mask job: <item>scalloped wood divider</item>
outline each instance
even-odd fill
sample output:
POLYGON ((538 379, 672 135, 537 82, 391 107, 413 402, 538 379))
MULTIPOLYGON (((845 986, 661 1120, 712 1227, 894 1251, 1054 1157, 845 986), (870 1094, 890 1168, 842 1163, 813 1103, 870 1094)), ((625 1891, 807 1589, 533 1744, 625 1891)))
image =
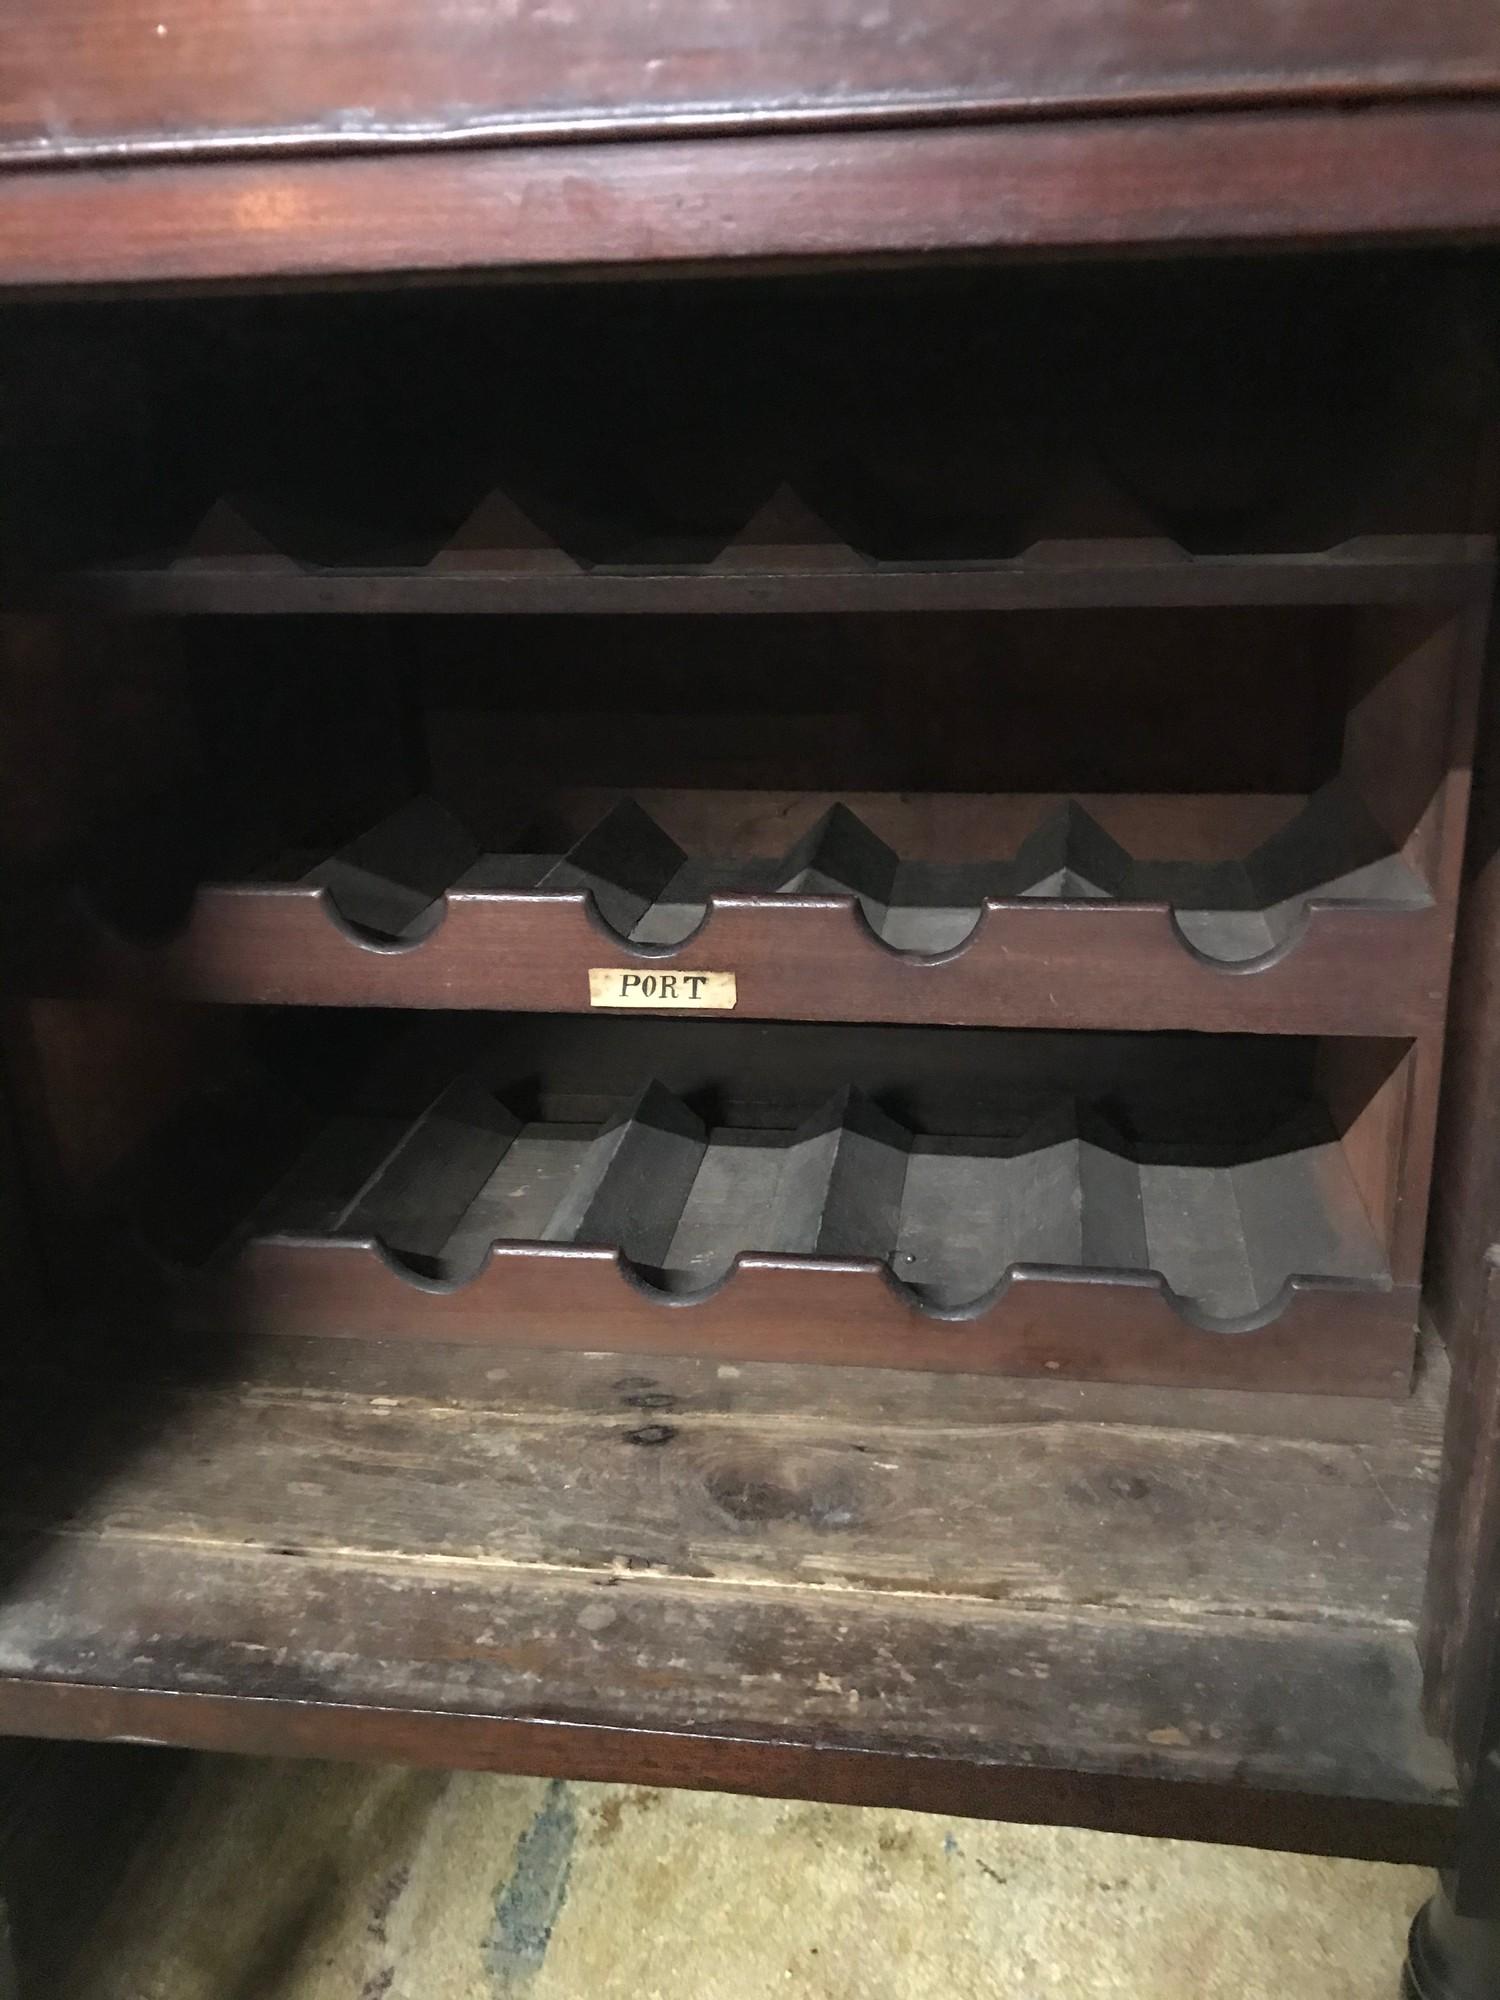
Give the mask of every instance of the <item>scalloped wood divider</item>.
POLYGON ((179 1318, 237 1330, 716 1353, 742 1359, 789 1357, 849 1363, 1400 1394, 1411 1365, 1415 1294, 1391 1281, 1385 1259, 1327 1117, 1311 1105, 1248 1148, 1128 1142, 1098 1112, 1060 1098, 1029 1106, 988 1138, 921 1135, 848 1086, 788 1131, 712 1126, 657 1080, 593 1126, 522 1119, 472 1074, 447 1085, 415 1120, 342 1113, 325 1125, 206 1263, 169 1271, 179 1318))
POLYGON ((19 572, 7 581, 7 599, 15 605, 188 613, 486 611, 680 614, 951 610, 1141 605, 1458 603, 1486 596, 1494 580, 1494 537, 1456 532, 1358 534, 1317 547, 1255 550, 1201 553, 1167 534, 1059 532, 1043 527, 1008 556, 869 555, 836 533, 783 488, 716 553, 696 557, 638 548, 635 560, 586 561, 538 526, 501 490, 489 496, 451 537, 421 550, 372 550, 342 563, 299 559, 224 499, 215 503, 177 553, 39 574, 19 572))
POLYGON ((1206 863, 1138 861, 1076 803, 1048 812, 1009 861, 907 860, 838 802, 780 857, 691 857, 633 800, 617 802, 560 855, 488 854, 436 799, 418 798, 295 881, 210 885, 198 891, 183 927, 161 944, 134 945, 77 903, 50 928, 43 917, 31 956, 36 981, 153 987, 189 998, 252 1003, 587 1010, 590 969, 604 962, 733 973, 739 1013, 750 1017, 1110 1026, 1125 1012, 1135 1025, 1368 1034, 1412 1033, 1431 1020, 1441 991, 1449 924, 1417 874, 1347 786, 1332 784, 1243 860, 1206 863))

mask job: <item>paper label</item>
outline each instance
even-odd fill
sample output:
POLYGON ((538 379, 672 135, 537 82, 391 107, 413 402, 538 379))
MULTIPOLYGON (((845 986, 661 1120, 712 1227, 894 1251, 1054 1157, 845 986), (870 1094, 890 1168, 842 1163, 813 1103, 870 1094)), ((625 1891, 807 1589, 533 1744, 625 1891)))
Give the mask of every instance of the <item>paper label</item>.
POLYGON ((674 1010, 689 1011, 733 1009, 737 1003, 736 975, 732 972, 711 971, 650 970, 639 968, 591 968, 589 972, 590 1005, 597 1008, 674 1010))

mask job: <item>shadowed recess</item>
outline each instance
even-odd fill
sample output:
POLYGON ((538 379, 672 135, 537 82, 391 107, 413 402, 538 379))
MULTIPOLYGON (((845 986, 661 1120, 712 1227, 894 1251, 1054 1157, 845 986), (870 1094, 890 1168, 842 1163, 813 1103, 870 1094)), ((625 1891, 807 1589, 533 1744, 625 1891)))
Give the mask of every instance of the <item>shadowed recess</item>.
POLYGON ((615 1250, 636 1282, 664 1301, 701 1298, 727 1282, 743 1257, 880 1264, 914 1304, 936 1313, 965 1313, 993 1297, 1016 1269, 1158 1276, 1195 1317, 1232 1323, 1274 1311, 1294 1276, 1385 1283, 1387 1262, 1326 1108, 1288 1080, 1243 1093, 1238 1109, 1191 1084, 1175 1105, 1020 1072, 1009 1085, 960 1078, 927 1115, 887 1087, 875 1095, 847 1082, 786 1087, 757 1105, 734 1080, 675 1089, 659 1075, 586 1093, 555 1079, 503 1080, 470 1035, 447 1047, 437 1022, 336 1086, 316 1072, 313 1102, 287 1078, 247 1077, 243 1092, 185 1112, 161 1159, 141 1161, 126 1177, 144 1238, 174 1263, 230 1271, 243 1252, 377 1244, 400 1273, 446 1287, 473 1282, 500 1245, 535 1252, 615 1250), (198 1206, 179 1200, 186 1159, 198 1206))

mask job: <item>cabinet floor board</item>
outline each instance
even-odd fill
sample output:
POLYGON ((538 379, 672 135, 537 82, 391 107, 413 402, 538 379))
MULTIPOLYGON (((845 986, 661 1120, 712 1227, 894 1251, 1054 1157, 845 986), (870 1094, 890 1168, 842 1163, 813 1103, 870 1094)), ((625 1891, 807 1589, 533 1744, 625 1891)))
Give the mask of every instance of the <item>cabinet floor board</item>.
POLYGON ((317 1381, 295 1348, 273 1340, 210 1368, 201 1349, 185 1376, 97 1398, 26 1389, 31 1431, 0 1496, 0 1722, 6 1729, 610 1776, 629 1752, 654 1780, 936 1806, 1168 1831, 1193 1823, 1199 1835, 1442 1859, 1455 1813, 1452 1766, 1418 1721, 1413 1631, 1437 1470, 1443 1367, 1430 1360, 1415 1404, 1370 1415, 1357 1442, 1069 1420, 1045 1384, 966 1424, 903 1419, 899 1402, 854 1370, 633 1371, 602 1358, 517 1356, 515 1376, 429 1351, 417 1394, 385 1394, 406 1359, 372 1347, 317 1381), (777 1403, 792 1395, 830 1399, 815 1428, 777 1403))

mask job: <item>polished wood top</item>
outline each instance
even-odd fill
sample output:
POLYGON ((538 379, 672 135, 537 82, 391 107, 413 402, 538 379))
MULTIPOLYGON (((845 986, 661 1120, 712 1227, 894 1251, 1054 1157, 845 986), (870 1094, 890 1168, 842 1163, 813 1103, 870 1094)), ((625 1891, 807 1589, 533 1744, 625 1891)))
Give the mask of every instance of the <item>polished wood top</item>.
POLYGON ((886 0, 626 0, 587 10, 562 0, 480 6, 466 0, 103 0, 0 0, 0 165, 285 150, 361 150, 510 140, 890 125, 1068 113, 1447 97, 1500 92, 1500 14, 1488 0, 1298 0, 1176 0, 925 0, 899 7, 886 0))

